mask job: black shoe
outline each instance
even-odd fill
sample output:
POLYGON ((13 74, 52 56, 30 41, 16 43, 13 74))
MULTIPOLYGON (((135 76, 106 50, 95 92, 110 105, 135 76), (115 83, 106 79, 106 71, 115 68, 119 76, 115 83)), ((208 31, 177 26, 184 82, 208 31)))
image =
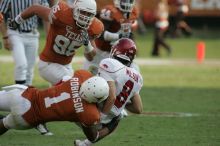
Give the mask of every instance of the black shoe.
POLYGON ((0 119, 3 119, 5 116, 4 115, 0 115, 0 119))
POLYGON ((48 130, 45 124, 40 124, 35 127, 41 134, 41 135, 50 136, 54 134, 48 130))
POLYGON ((160 56, 159 53, 151 53, 151 56, 154 57, 159 57, 160 56))

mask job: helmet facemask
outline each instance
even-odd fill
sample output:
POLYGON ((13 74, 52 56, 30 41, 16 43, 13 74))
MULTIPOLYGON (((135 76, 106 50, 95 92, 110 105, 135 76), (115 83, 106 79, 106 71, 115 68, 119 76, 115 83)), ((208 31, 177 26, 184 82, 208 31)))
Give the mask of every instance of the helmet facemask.
POLYGON ((117 7, 123 12, 129 13, 133 11, 132 10, 134 6, 135 0, 115 0, 115 3, 116 7, 117 7))
POLYGON ((76 1, 73 6, 74 10, 73 11, 73 16, 76 21, 76 25, 80 27, 80 28, 87 29, 88 29, 88 28, 92 22, 96 14, 96 5, 95 1, 91 0, 91 1, 82 0, 80 1, 76 1))
POLYGON ((95 15, 95 14, 90 13, 79 8, 80 9, 73 10, 75 11, 74 14, 75 16, 74 17, 76 21, 77 26, 81 27, 79 28, 87 29, 91 23, 95 15))
MULTIPOLYGON (((129 67, 130 66, 132 62, 129 57, 125 56, 127 55, 121 54, 120 52, 116 53, 118 52, 112 52, 111 54, 111 58, 113 58, 117 60, 123 64, 129 67)), ((113 49, 113 51, 118 51, 115 49, 113 49)))

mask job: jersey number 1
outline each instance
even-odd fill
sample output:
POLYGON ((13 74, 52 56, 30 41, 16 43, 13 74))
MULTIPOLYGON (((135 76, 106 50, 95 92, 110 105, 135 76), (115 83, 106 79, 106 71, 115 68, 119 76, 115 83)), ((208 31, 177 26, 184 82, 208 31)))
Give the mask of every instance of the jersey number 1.
POLYGON ((47 97, 44 99, 45 103, 45 107, 47 108, 51 107, 52 104, 58 103, 67 99, 71 98, 70 94, 65 92, 64 92, 59 95, 61 96, 54 97, 50 98, 52 97, 47 97))

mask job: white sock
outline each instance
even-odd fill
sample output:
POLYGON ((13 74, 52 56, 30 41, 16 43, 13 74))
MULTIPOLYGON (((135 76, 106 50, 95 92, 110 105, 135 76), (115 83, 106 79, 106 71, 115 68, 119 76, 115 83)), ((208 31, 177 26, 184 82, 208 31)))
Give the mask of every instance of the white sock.
POLYGON ((0 110, 3 111, 10 111, 10 103, 11 99, 8 95, 8 92, 7 92, 3 90, 4 91, 0 91, 0 110))

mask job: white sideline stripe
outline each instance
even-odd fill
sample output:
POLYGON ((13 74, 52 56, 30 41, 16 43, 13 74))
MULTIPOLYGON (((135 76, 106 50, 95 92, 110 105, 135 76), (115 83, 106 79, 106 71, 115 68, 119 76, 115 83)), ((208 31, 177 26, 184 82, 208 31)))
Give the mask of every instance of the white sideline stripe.
MULTIPOLYGON (((196 60, 192 59, 162 59, 156 58, 154 59, 136 58, 134 62, 141 66, 144 65, 162 65, 194 65, 199 64, 196 60)), ((201 64, 203 65, 207 65, 220 66, 220 59, 207 59, 201 64)), ((8 55, 0 55, 0 62, 13 62, 12 56, 8 55)), ((72 62, 75 63, 83 63, 85 58, 83 57, 79 57, 75 56, 72 62)))
POLYGON ((144 117, 148 116, 151 117, 181 117, 179 118, 184 117, 197 117, 201 116, 208 117, 220 117, 220 114, 204 113, 203 114, 199 113, 193 113, 177 112, 161 112, 147 111, 149 112, 145 111, 143 112, 141 112, 143 113, 137 116, 144 117))
POLYGON ((158 117, 196 117, 201 116, 201 114, 195 113, 191 113, 177 112, 144 112, 139 116, 143 116, 158 117))
MULTIPOLYGON (((12 56, 8 55, 0 55, 0 62, 13 62, 13 60, 12 56)), ((73 60, 73 62, 77 62, 78 63, 79 62, 83 62, 84 60, 84 58, 82 57, 74 57, 73 60)), ((39 58, 38 59, 39 61, 39 58)))

